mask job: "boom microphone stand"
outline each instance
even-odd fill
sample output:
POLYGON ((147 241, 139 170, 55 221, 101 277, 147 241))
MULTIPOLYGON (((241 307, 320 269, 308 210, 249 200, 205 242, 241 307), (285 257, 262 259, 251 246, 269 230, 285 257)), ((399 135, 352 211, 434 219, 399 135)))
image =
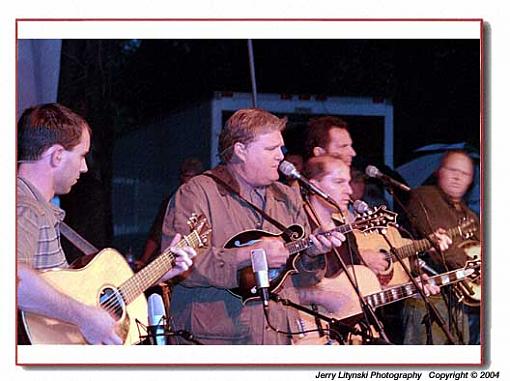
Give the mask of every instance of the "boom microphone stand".
MULTIPOLYGON (((342 258, 340 253, 336 247, 333 247, 333 251, 337 259, 349 282, 356 293, 358 297, 360 305, 369 326, 373 325, 382 338, 387 344, 391 344, 382 326, 382 324, 375 314, 373 308, 365 301, 361 292, 357 284, 348 270, 347 266, 342 258)), ((305 201, 307 205, 310 209, 317 221, 321 222, 319 217, 307 197, 305 197, 305 201)), ((334 205, 337 210, 343 215, 343 214, 339 206, 335 203, 334 205)), ((329 199, 325 200, 331 204, 332 204, 329 199)))

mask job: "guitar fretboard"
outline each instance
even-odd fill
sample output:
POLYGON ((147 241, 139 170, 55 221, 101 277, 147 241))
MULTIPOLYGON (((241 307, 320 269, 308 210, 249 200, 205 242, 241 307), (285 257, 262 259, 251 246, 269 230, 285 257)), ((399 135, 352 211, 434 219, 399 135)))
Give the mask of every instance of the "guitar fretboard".
MULTIPOLYGON (((172 268, 174 264, 175 254, 170 251, 168 247, 164 252, 149 264, 118 287, 126 305, 130 303, 134 300, 172 268)), ((180 248, 187 246, 198 248, 200 245, 200 238, 197 232, 193 231, 190 235, 183 237, 176 246, 180 248)))
MULTIPOLYGON (((411 282, 405 284, 390 288, 364 297, 365 301, 371 306, 375 308, 401 300, 413 296, 417 294, 418 292, 415 285, 411 282)), ((436 285, 441 287, 449 284, 461 281, 465 279, 475 271, 472 269, 459 269, 428 278, 427 282, 432 285, 436 285)))
MULTIPOLYGON (((432 247, 432 241, 430 241, 434 238, 433 234, 426 238, 414 241, 409 244, 396 249, 397 254, 402 258, 406 258, 417 255, 419 253, 427 250, 432 247)), ((458 227, 454 227, 447 230, 446 234, 452 238, 462 235, 462 230, 458 227)), ((389 258, 393 261, 397 260, 394 253, 390 253, 389 258)))

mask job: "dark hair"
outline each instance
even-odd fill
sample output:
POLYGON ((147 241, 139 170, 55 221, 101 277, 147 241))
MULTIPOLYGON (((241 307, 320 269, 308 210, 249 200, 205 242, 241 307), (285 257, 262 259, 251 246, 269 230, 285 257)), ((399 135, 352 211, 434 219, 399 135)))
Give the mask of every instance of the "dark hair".
POLYGON ((321 117, 309 120, 305 143, 305 158, 309 158, 313 156, 313 149, 316 147, 320 147, 325 148, 329 142, 330 137, 328 132, 333 128, 348 129, 348 124, 342 119, 338 117, 328 116, 321 117))
POLYGON ((220 159, 224 162, 228 162, 232 157, 234 144, 238 142, 245 144, 252 142, 258 134, 274 131, 283 131, 287 122, 287 118, 280 118, 264 110, 256 108, 250 109, 242 109, 235 112, 226 122, 219 136, 219 147, 218 147, 220 159))
POLYGON ((62 145, 66 150, 70 150, 79 144, 84 128, 91 132, 89 125, 83 118, 66 107, 56 103, 39 105, 26 109, 18 120, 17 128, 18 140, 18 160, 24 160, 31 161, 38 160, 47 149, 56 144, 62 145))

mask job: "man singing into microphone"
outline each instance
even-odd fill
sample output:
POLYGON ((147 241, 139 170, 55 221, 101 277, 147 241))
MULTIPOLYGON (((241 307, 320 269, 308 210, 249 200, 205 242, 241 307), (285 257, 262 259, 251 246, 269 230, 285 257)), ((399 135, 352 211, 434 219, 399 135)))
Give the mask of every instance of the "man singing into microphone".
MULTIPOLYGON (((354 158, 357 154, 353 146, 353 141, 348 130, 348 124, 340 118, 331 116, 323 116, 310 120, 308 125, 305 144, 305 158, 309 159, 328 155, 339 159, 351 169, 351 176, 354 171, 351 167, 354 158)), ((374 235, 364 236, 358 233, 354 239, 351 235, 347 235, 347 243, 343 245, 341 251, 344 258, 350 259, 361 260, 373 271, 379 276, 385 277, 389 270, 401 275, 391 280, 392 284, 403 283, 409 279, 399 264, 394 264, 395 268, 389 268, 385 255, 380 251, 380 247, 387 247, 386 243, 380 236, 374 235), (354 253, 359 253, 361 257, 355 258, 354 253)), ((400 235, 396 228, 390 227, 388 236, 392 245, 398 247, 403 246, 406 242, 400 235)), ((442 240, 447 240, 442 233, 444 225, 440 224, 434 228, 436 236, 442 240)), ((343 212, 348 217, 353 218, 350 209, 343 212)), ((388 324, 396 326, 400 330, 400 321, 388 324)), ((356 197, 350 196, 356 200, 363 196, 359 192, 356 197)), ((351 181, 351 185, 355 190, 357 185, 351 181)), ((404 262, 408 264, 409 260, 405 258, 404 262)))
MULTIPOLYGON (((341 159, 327 155, 310 158, 305 165, 303 175, 308 178, 311 183, 329 195, 340 208, 342 213, 346 215, 352 192, 350 184, 350 173, 349 168, 341 159)), ((334 314, 347 305, 356 304, 357 297, 353 290, 351 285, 345 282, 340 283, 328 282, 335 285, 333 289, 320 283, 311 287, 298 288, 300 302, 304 304, 319 304, 329 312, 334 314)), ((316 194, 310 194, 305 209, 309 217, 312 228, 319 227, 323 230, 330 230, 343 223, 337 209, 316 194)), ((345 244, 340 248, 339 253, 346 265, 357 264, 367 265, 376 274, 384 269, 380 269, 376 263, 371 262, 371 250, 365 245, 365 241, 357 239, 358 245, 351 245, 352 254, 345 250, 345 244)), ((326 278, 335 279, 343 272, 335 252, 331 252, 326 255, 326 278)), ((450 238, 443 234, 436 232, 439 247, 446 249, 451 242, 450 238)), ((393 242, 397 241, 398 230, 394 229, 388 229, 388 236, 393 242)), ((425 293, 437 294, 440 290, 435 286, 426 285, 425 293)), ((357 238, 364 235, 360 232, 354 232, 357 238)), ((388 262, 384 261, 385 268, 389 266, 388 262)), ((401 246, 405 243, 398 241, 401 246)))
MULTIPOLYGON (((322 117, 311 119, 308 125, 305 144, 305 158, 308 159, 315 157, 328 156, 339 159, 347 166, 348 172, 351 168, 353 158, 357 155, 353 147, 353 141, 348 130, 348 124, 340 118, 331 116, 322 116, 322 117)), ((379 273, 387 269, 388 265, 384 255, 365 246, 364 255, 365 262, 374 272, 379 273)), ((348 245, 344 245, 343 251, 347 258, 348 246, 355 247, 357 241, 353 238, 348 238, 348 245)), ((343 212, 346 217, 350 212, 347 207, 343 212)))
MULTIPOLYGON (((244 304, 228 290, 239 286, 238 271, 249 266, 253 249, 265 249, 269 268, 278 268, 285 264, 290 254, 280 238, 265 238, 249 246, 225 249, 224 245, 232 237, 245 230, 259 229, 277 233, 282 232, 249 203, 255 205, 273 219, 286 226, 297 223, 303 226, 308 235, 310 230, 298 191, 278 182, 278 167, 283 158, 283 141, 281 133, 287 122, 261 109, 243 109, 234 113, 227 121, 219 137, 219 152, 222 164, 182 185, 169 205, 163 226, 162 247, 166 247, 175 233, 187 231, 186 216, 192 211, 204 214, 212 226, 211 242, 208 248, 199 252, 192 268, 174 288, 172 299, 172 310, 177 328, 192 332, 197 340, 206 344, 290 344, 289 331, 298 331, 296 311, 273 301, 269 302, 269 325, 266 321, 261 301, 254 301, 244 304)), ((279 295, 288 298, 295 295, 293 284, 315 284, 324 273, 324 259, 322 255, 330 250, 332 246, 339 247, 345 238, 337 232, 330 236, 309 236, 314 244, 302 254, 297 265, 300 273, 288 277, 279 295)))

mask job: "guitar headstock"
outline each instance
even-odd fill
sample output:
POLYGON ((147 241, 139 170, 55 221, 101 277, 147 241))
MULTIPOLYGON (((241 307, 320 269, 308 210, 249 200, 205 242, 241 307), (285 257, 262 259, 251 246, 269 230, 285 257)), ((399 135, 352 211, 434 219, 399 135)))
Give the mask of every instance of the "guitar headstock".
POLYGON ((189 228, 191 232, 186 241, 195 248, 199 248, 203 247, 207 245, 209 240, 209 236, 212 230, 208 223, 204 215, 199 215, 192 213, 187 222, 189 228))
POLYGON ((472 260, 468 260, 465 265, 463 270, 467 273, 467 277, 473 281, 477 280, 480 276, 481 268, 481 260, 479 259, 476 259, 472 260))
POLYGON ((369 209, 362 214, 358 215, 353 223, 351 224, 352 228, 364 232, 369 232, 369 231, 386 229, 389 225, 397 226, 397 213, 387 210, 386 205, 381 205, 381 206, 369 209))
POLYGON ((460 235, 463 239, 468 239, 472 237, 476 231, 477 226, 476 228, 475 220, 472 218, 463 218, 463 219, 459 221, 458 228, 460 235))

